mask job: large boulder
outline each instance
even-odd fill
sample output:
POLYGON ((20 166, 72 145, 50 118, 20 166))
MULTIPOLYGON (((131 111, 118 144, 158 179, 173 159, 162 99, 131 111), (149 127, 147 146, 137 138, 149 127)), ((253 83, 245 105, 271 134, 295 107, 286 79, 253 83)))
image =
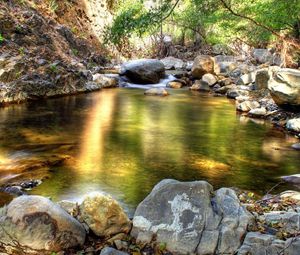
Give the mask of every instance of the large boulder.
POLYGON ((161 78, 163 78, 165 74, 165 68, 164 64, 160 61, 155 59, 143 59, 139 60, 133 60, 123 64, 121 67, 120 75, 125 76, 131 81, 134 83, 141 84, 154 84, 159 82, 161 78))
POLYGON ((18 254, 15 249, 19 248, 14 246, 17 242, 23 253, 30 252, 38 254, 41 254, 41 251, 49 251, 56 252, 76 246, 84 244, 86 235, 85 229, 83 227, 80 223, 59 206, 48 199, 40 196, 20 196, 22 197, 15 198, 8 206, 1 209, 0 220, 0 239, 7 249, 6 252, 10 254, 18 254))
POLYGON ((213 187, 208 183, 204 181, 186 182, 181 182, 174 180, 163 180, 155 186, 150 194, 139 205, 136 210, 133 221, 133 228, 131 234, 140 242, 150 242, 155 236, 157 243, 165 243, 168 250, 176 254, 228 254, 235 254, 241 244, 242 238, 246 232, 247 226, 253 219, 250 213, 242 207, 234 191, 230 189, 222 188, 213 193, 213 187))
POLYGON ((97 236, 106 237, 119 233, 126 233, 130 231, 131 225, 130 221, 125 213, 119 203, 110 196, 99 192, 94 192, 85 196, 84 200, 80 206, 80 220, 87 224, 88 226, 97 236))
POLYGON ((272 53, 267 49, 254 49, 252 53, 253 56, 256 61, 257 62, 261 64, 266 63, 272 63, 273 59, 272 53))
POLYGON ((270 72, 270 78, 268 84, 268 88, 272 97, 277 105, 285 109, 290 110, 300 110, 300 70, 289 69, 285 68, 286 69, 272 69, 270 72))
POLYGON ((204 74, 209 73, 214 73, 214 59, 211 57, 207 55, 201 55, 197 57, 196 57, 194 61, 193 66, 191 71, 194 78, 201 79, 204 74))

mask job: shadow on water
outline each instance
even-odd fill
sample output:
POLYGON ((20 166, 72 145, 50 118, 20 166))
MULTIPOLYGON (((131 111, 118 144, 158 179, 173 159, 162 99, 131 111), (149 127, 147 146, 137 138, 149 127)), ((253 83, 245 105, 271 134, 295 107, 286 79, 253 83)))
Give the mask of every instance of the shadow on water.
MULTIPOLYGON (((165 178, 173 178, 186 181, 203 179, 212 183, 215 187, 232 186, 263 193, 277 183, 280 176, 299 172, 300 161, 299 152, 288 149, 295 139, 274 129, 267 123, 254 121, 236 114, 234 105, 224 98, 216 98, 183 90, 172 90, 170 97, 144 97, 143 91, 134 89, 115 89, 88 94, 31 103, 0 109, 0 167, 11 162, 17 164, 16 155, 22 155, 26 158, 68 157, 63 165, 47 167, 43 173, 49 178, 30 193, 51 196, 54 200, 65 199, 80 199, 84 193, 96 190, 107 192, 126 204, 128 208, 134 208, 150 191, 156 183, 165 178)), ((6 180, 14 177, 15 171, 1 167, 0 178, 6 180)), ((32 177, 36 170, 30 170, 32 177)))

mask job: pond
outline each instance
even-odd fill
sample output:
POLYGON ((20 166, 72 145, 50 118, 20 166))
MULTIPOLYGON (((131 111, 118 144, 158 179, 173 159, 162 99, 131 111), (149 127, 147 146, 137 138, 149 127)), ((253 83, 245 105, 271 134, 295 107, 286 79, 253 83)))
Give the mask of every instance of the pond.
POLYGON ((233 186, 262 194, 278 183, 280 176, 298 173, 300 164, 299 152, 290 149, 290 145, 296 142, 295 138, 275 129, 270 123, 245 117, 236 113, 234 102, 224 98, 186 90, 172 90, 169 97, 145 97, 142 90, 121 88, 80 95, 16 105, 0 109, 0 179, 2 183, 19 179, 48 178, 29 193, 47 196, 56 201, 63 199, 78 200, 87 192, 98 190, 109 193, 124 204, 129 211, 133 210, 136 206, 151 190, 156 183, 165 178, 172 178, 184 181, 199 180, 207 180, 216 188, 233 186), (65 159, 64 164, 52 164, 50 167, 39 162, 60 162, 61 157, 65 159), (29 162, 33 165, 32 169, 22 167, 29 162))

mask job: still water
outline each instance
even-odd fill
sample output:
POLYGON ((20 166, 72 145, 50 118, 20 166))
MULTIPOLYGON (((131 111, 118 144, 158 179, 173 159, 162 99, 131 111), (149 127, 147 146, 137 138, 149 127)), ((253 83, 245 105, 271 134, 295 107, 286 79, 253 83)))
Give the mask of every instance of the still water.
POLYGON ((263 194, 279 181, 278 176, 299 173, 300 163, 300 153, 290 149, 290 145, 298 140, 275 129, 267 122, 249 119, 237 114, 234 103, 225 98, 213 97, 206 94, 196 93, 184 90, 172 90, 169 97, 145 97, 142 90, 134 89, 114 89, 81 95, 11 106, 0 109, 0 179, 2 183, 18 179, 48 177, 41 185, 31 191, 31 193, 48 196, 55 200, 68 199, 80 199, 84 193, 97 190, 109 193, 123 203, 131 211, 151 190, 156 183, 165 178, 173 178, 186 181, 193 180, 207 180, 216 187, 233 186, 263 194), (61 156, 68 158, 63 165, 51 166, 42 165, 30 170, 18 170, 20 162, 33 162, 37 159, 46 161, 61 156))

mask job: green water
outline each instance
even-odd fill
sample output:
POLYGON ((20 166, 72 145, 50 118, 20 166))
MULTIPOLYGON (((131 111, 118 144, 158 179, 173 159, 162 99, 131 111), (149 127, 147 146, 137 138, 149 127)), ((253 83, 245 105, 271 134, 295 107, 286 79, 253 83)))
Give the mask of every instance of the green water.
MULTIPOLYGON (((142 90, 130 89, 114 89, 87 94, 12 106, 0 109, 0 163, 15 164, 17 158, 28 159, 34 157, 60 155, 71 157, 63 165, 55 166, 18 173, 18 178, 28 178, 42 175, 49 177, 41 185, 31 191, 32 193, 51 197, 55 200, 66 199, 80 199, 84 193, 99 190, 109 193, 130 208, 134 208, 151 190, 156 183, 165 178, 173 178, 186 181, 195 180, 207 180, 216 187, 233 186, 263 194, 279 181, 278 176, 299 173, 300 159, 299 152, 288 149, 295 139, 275 129, 268 122, 248 119, 236 113, 234 102, 227 99, 183 90, 172 90, 170 97, 145 97, 142 90)), ((0 178, 4 183, 14 178, 17 167, 7 168, 0 170, 0 178)))

